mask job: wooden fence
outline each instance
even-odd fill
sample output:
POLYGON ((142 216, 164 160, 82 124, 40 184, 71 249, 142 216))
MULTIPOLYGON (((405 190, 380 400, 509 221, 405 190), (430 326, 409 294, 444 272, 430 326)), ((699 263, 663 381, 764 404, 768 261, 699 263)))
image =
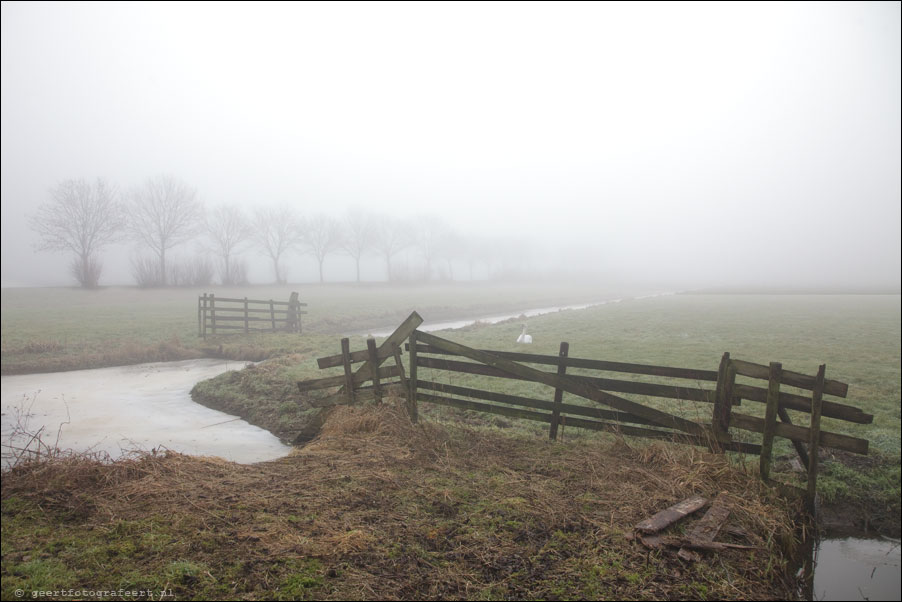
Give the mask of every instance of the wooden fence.
POLYGON ((312 403, 320 407, 380 398, 387 379, 397 378, 407 397, 407 406, 413 420, 417 419, 419 401, 457 408, 548 423, 550 439, 556 439, 561 425, 701 445, 715 450, 759 454, 761 477, 769 478, 774 437, 790 439, 808 472, 808 485, 812 503, 817 473, 817 454, 808 451, 826 447, 867 455, 868 440, 820 429, 821 416, 861 424, 870 424, 874 418, 857 407, 824 399, 825 394, 843 398, 848 394, 848 384, 825 378, 825 365, 814 377, 786 370, 777 362, 768 366, 733 359, 725 352, 717 371, 586 359, 569 357, 569 343, 561 343, 558 356, 474 349, 417 329, 422 320, 415 311, 379 348, 371 338, 367 350, 350 352, 348 339, 342 339, 342 353, 317 360, 320 368, 343 366, 345 374, 298 383, 300 392, 341 385, 341 390, 312 403), (424 379, 421 370, 527 381, 543 384, 554 390, 546 400, 424 379), (677 400, 683 405, 696 404, 691 411, 677 415, 654 407, 649 403, 629 399, 622 394, 677 400), (764 418, 733 410, 744 402, 765 404, 764 418), (761 434, 760 443, 734 439, 731 428, 761 434), (793 424, 788 411, 811 414, 808 426, 793 424), (590 405, 562 403, 565 392, 594 403, 590 405), (407 339, 408 371, 403 366, 400 346, 407 339), (356 373, 351 371, 353 362, 366 362, 356 373), (388 358, 394 358, 394 366, 379 368, 388 358), (695 421, 682 417, 686 414, 698 417, 695 421), (591 374, 567 373, 577 369, 591 374), (554 368, 550 372, 533 366, 554 368), (766 386, 755 384, 764 379, 766 386))
POLYGON ((299 302, 298 293, 292 292, 288 301, 260 300, 251 300, 247 298, 229 298, 217 297, 213 294, 204 294, 198 298, 198 335, 205 338, 209 334, 215 335, 220 333, 281 332, 301 332, 301 315, 307 313, 300 309, 308 304, 299 302))

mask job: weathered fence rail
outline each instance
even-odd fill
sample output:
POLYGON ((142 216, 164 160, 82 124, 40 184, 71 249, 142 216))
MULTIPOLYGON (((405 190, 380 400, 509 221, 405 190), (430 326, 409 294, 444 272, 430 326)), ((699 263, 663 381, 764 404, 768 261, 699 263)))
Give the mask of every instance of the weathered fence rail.
POLYGON ((288 301, 260 300, 253 300, 246 298, 235 298, 217 297, 213 294, 204 294, 198 297, 198 335, 205 338, 208 334, 266 332, 295 332, 300 333, 302 328, 301 316, 307 312, 300 309, 308 304, 299 302, 298 293, 292 292, 288 301))
POLYGON ((816 377, 782 369, 778 362, 767 366, 731 358, 729 353, 723 354, 718 371, 597 360, 569 357, 569 343, 562 342, 557 356, 474 349, 417 329, 422 319, 414 312, 379 348, 371 338, 367 350, 350 352, 348 339, 342 339, 342 354, 317 359, 319 368, 344 367, 344 374, 297 383, 301 392, 340 385, 339 391, 312 403, 320 407, 380 398, 388 378, 403 388, 411 418, 416 421, 420 402, 549 423, 549 438, 556 439, 561 425, 706 446, 717 451, 729 450, 760 455, 760 471, 763 478, 769 477, 774 437, 790 439, 808 471, 809 494, 812 500, 817 473, 817 454, 808 452, 823 446, 866 455, 868 440, 820 429, 821 416, 861 424, 871 424, 873 416, 852 405, 823 399, 825 394, 843 398, 848 394, 848 384, 825 378, 825 366, 821 366, 816 377), (441 372, 534 382, 550 387, 554 393, 547 398, 530 397, 423 378, 422 370, 441 372), (652 406, 647 402, 627 399, 624 394, 702 404, 689 413, 698 417, 710 415, 710 422, 689 419, 652 406), (764 417, 734 411, 744 400, 765 404, 764 417), (762 434, 760 443, 734 439, 732 429, 762 434), (811 415, 808 426, 793 423, 788 410, 811 415), (564 393, 595 403, 588 405, 563 402, 564 393), (641 378, 650 377, 667 382, 650 382, 617 378, 618 373, 641 378), (407 339, 408 371, 402 365, 401 344, 407 339), (607 373, 603 376, 567 373, 573 369, 607 373), (750 381, 767 380, 767 387, 737 381, 737 376, 750 381), (358 372, 352 372, 353 363, 364 362, 358 372), (392 357, 394 366, 378 367, 392 357), (811 392, 811 396, 782 387, 811 392), (552 372, 534 367, 554 367, 552 372))

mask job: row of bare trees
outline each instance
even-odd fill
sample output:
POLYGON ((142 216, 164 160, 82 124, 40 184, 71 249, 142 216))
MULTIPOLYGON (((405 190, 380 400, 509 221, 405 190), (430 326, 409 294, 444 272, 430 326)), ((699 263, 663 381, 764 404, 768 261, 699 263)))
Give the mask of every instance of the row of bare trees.
POLYGON ((182 266, 170 266, 169 253, 173 248, 189 241, 201 241, 219 260, 219 281, 226 285, 247 283, 247 267, 240 254, 253 247, 270 259, 276 283, 286 283, 285 255, 295 251, 311 255, 318 264, 320 282, 324 281, 323 265, 329 254, 342 253, 354 258, 358 283, 362 258, 371 254, 383 258, 387 280, 399 278, 392 261, 406 248, 416 249, 424 264, 418 279, 430 279, 436 263, 445 261, 444 274, 453 278, 452 261, 467 262, 471 273, 476 262, 487 262, 488 245, 468 244, 437 216, 422 216, 407 222, 388 215, 349 211, 342 220, 321 214, 303 218, 294 207, 259 208, 249 216, 240 207, 225 205, 206 210, 192 187, 169 175, 149 179, 141 186, 125 192, 101 179, 91 183, 84 180, 64 180, 51 189, 49 201, 41 205, 31 219, 31 227, 39 234, 39 249, 72 254, 70 271, 83 288, 98 287, 102 268, 100 252, 109 245, 130 240, 152 255, 135 257, 132 262, 133 274, 140 286, 166 286, 172 284, 209 285, 213 271, 206 259, 182 266))

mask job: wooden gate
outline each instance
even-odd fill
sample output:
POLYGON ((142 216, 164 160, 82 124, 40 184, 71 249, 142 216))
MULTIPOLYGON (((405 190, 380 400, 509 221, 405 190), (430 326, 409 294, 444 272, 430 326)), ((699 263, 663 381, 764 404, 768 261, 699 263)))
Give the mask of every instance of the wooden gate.
POLYGON ((253 332, 302 332, 301 315, 307 313, 300 309, 308 304, 299 302, 297 292, 292 292, 288 301, 260 300, 251 300, 247 298, 231 298, 217 297, 213 294, 204 294, 198 298, 198 336, 206 338, 207 334, 226 334, 242 332, 246 334, 253 332))

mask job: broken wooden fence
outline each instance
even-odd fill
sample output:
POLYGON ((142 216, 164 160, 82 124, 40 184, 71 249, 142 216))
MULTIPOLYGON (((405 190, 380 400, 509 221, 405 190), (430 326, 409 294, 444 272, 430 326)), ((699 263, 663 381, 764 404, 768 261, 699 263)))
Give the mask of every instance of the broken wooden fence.
POLYGON ((760 454, 761 477, 769 477, 774 436, 790 439, 808 471, 810 492, 813 497, 817 471, 817 454, 807 452, 823 446, 866 455, 869 441, 820 429, 821 416, 862 424, 872 423, 873 416, 854 406, 824 399, 824 395, 847 397, 848 384, 825 378, 825 365, 815 377, 786 370, 777 362, 769 366, 733 359, 725 352, 716 371, 569 357, 569 343, 561 343, 558 355, 478 350, 416 329, 423 320, 415 312, 377 349, 371 339, 368 350, 351 352, 346 338, 342 340, 342 353, 317 360, 320 368, 344 366, 344 375, 297 383, 301 391, 340 385, 341 391, 314 402, 319 407, 379 398, 386 379, 398 378, 406 395, 409 412, 416 421, 418 401, 462 409, 549 423, 549 438, 556 439, 561 425, 707 446, 712 449, 760 454), (421 378, 422 370, 528 381, 550 386, 549 398, 526 397, 421 378), (688 419, 622 395, 674 399, 684 404, 701 404, 683 415, 710 416, 710 421, 688 419), (764 418, 732 410, 745 400, 765 404, 764 418), (760 443, 734 440, 731 428, 762 434, 760 443), (809 427, 792 423, 788 410, 810 414, 809 427), (399 347, 406 338, 410 366, 405 374, 399 347), (562 402, 565 392, 595 403, 586 405, 562 402), (355 374, 351 371, 353 362, 366 362, 355 374), (377 368, 389 358, 394 358, 393 366, 377 368), (767 386, 757 386, 754 381, 767 380, 767 386), (626 380, 622 375, 645 380, 626 380), (581 374, 567 373, 580 368, 581 374))
POLYGON ((299 302, 298 293, 292 292, 288 301, 260 300, 251 300, 247 298, 231 298, 217 297, 213 294, 204 294, 198 298, 198 336, 205 337, 209 334, 215 335, 220 333, 283 332, 301 332, 301 315, 307 313, 300 309, 308 304, 299 302))

